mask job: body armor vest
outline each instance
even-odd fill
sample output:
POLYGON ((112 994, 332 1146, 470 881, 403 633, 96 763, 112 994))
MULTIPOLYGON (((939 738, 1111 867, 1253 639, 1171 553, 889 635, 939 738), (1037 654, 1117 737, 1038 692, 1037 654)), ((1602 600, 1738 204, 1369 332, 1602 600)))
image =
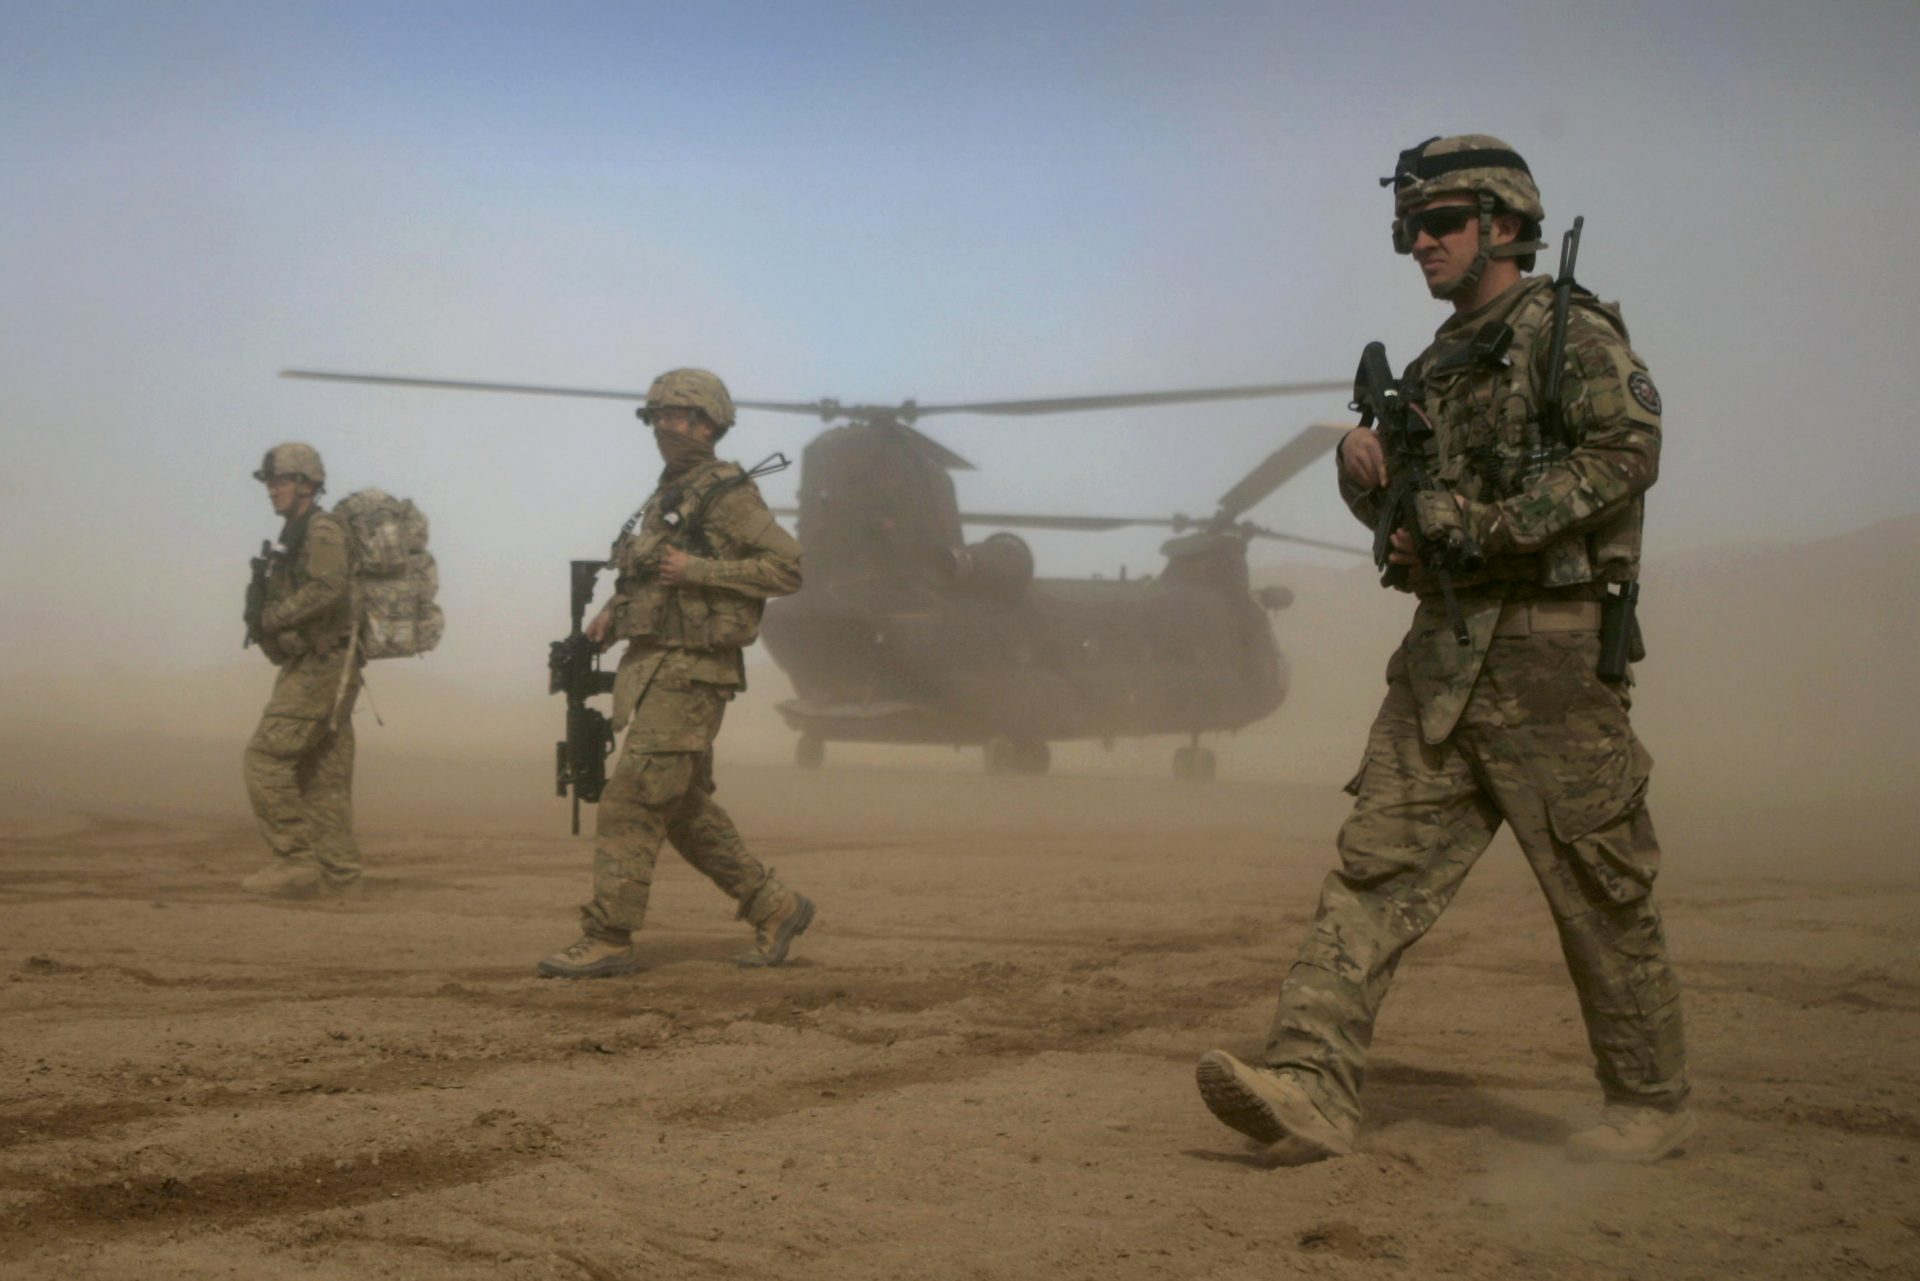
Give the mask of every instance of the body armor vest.
MULTIPOLYGON (((1492 503, 1512 496, 1522 489, 1521 473, 1530 442, 1541 429, 1541 397, 1551 336, 1552 280, 1541 276, 1529 282, 1522 297, 1501 317, 1433 344, 1410 365, 1405 376, 1409 397, 1423 407, 1435 427, 1431 470, 1438 481, 1471 500, 1492 503)), ((1455 585, 1522 584, 1553 590, 1631 578, 1637 571, 1642 503, 1636 497, 1624 512, 1596 530, 1566 534, 1534 552, 1489 556, 1484 571, 1455 585)), ((1576 324, 1581 314, 1600 319, 1626 343, 1625 326, 1617 309, 1577 290, 1568 324, 1576 324)), ((1574 411, 1582 391, 1578 377, 1569 375, 1562 382, 1568 431, 1578 433, 1583 417, 1574 411)), ((1416 572, 1412 586, 1423 595, 1439 588, 1416 572)), ((1579 446, 1578 438, 1559 442, 1565 449, 1579 446)))
POLYGON ((756 640, 765 602, 741 594, 685 582, 670 587, 659 578, 660 557, 669 546, 703 558, 736 559, 743 549, 711 520, 713 508, 729 489, 749 481, 738 465, 716 461, 700 465, 666 483, 651 496, 637 517, 637 527, 623 533, 614 545, 612 559, 618 574, 612 617, 612 637, 661 648, 716 651, 740 650, 756 640))

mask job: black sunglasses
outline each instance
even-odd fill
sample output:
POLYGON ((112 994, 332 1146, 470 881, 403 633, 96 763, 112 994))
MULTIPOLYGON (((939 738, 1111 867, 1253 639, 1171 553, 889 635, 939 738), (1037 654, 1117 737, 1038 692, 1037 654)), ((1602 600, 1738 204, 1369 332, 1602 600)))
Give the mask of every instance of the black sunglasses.
POLYGON ((1423 232, 1437 240, 1459 232, 1478 219, 1479 211, 1476 205, 1444 205, 1431 207, 1410 213, 1398 220, 1395 229, 1396 248, 1403 252, 1410 252, 1412 246, 1423 232))

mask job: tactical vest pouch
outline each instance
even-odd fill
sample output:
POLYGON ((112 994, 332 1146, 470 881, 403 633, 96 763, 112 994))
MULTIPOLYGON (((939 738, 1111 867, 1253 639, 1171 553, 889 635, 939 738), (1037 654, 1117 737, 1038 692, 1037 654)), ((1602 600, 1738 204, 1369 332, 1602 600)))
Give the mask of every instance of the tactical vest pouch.
POLYGON ((757 638, 764 605, 760 600, 722 591, 705 592, 708 610, 707 627, 708 649, 740 649, 751 645, 757 638))
POLYGON ((621 578, 641 579, 651 577, 657 573, 658 554, 664 541, 664 533, 644 531, 640 534, 624 538, 617 544, 614 554, 615 566, 621 578))
POLYGON ((710 649, 709 626, 710 611, 705 592, 697 587, 683 585, 672 590, 671 618, 677 633, 674 638, 685 647, 695 649, 710 649))
POLYGON ((651 640, 661 636, 668 592, 654 579, 642 583, 632 591, 616 596, 612 604, 611 635, 615 640, 651 640))
POLYGON ((657 638, 662 631, 669 590, 658 579, 658 559, 664 535, 657 531, 626 537, 617 542, 613 557, 619 576, 616 595, 612 603, 611 636, 617 640, 642 640, 657 638))
POLYGON ((1591 582, 1595 577, 1585 535, 1571 534, 1556 539, 1537 553, 1540 570, 1537 585, 1546 588, 1560 588, 1591 582))

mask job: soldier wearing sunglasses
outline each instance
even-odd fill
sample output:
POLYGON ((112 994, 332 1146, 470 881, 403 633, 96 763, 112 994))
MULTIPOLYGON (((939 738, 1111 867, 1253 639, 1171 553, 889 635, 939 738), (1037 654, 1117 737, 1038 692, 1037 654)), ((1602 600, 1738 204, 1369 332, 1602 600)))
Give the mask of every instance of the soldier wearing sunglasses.
MULTIPOLYGON (((1604 681, 1596 671, 1607 586, 1637 579, 1644 492, 1657 478, 1661 402, 1616 308, 1575 287, 1567 313, 1557 415, 1546 411, 1553 355, 1553 279, 1531 275, 1545 213, 1527 162, 1497 137, 1467 135, 1433 139, 1401 154, 1392 177, 1394 249, 1413 258, 1430 293, 1454 311, 1401 379, 1407 398, 1434 426, 1428 470, 1454 493, 1466 530, 1485 554, 1483 570, 1454 579, 1470 639, 1458 644, 1428 573, 1404 532, 1395 534, 1391 560, 1408 567, 1407 587, 1420 597, 1411 629, 1387 666, 1388 689, 1350 791, 1356 803, 1337 840, 1342 864, 1325 881, 1314 926, 1281 987, 1277 1013, 1258 1065, 1213 1050, 1197 1066, 1201 1096, 1219 1119, 1291 1163, 1353 1152, 1365 1064, 1379 1009, 1403 953, 1433 925, 1501 824, 1510 825, 1546 897, 1580 1004, 1606 1107, 1599 1123, 1568 1138, 1571 1158, 1651 1162, 1679 1149, 1693 1132, 1678 987, 1651 892, 1660 856, 1645 799, 1651 760, 1628 724, 1630 679, 1604 681)), ((1374 430, 1356 427, 1339 447, 1340 492, 1359 519, 1373 525, 1390 468, 1374 430)))

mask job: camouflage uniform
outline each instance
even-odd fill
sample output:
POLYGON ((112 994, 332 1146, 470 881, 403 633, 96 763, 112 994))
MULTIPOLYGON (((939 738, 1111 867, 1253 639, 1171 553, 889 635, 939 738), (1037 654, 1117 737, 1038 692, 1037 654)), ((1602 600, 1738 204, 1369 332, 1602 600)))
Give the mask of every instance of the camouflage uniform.
POLYGON ((261 832, 277 857, 287 864, 317 869, 326 888, 339 889, 356 882, 361 872, 360 855, 352 833, 351 788, 355 742, 350 714, 359 689, 359 662, 348 646, 353 626, 351 540, 342 521, 316 507, 287 521, 281 539, 285 551, 271 566, 260 623, 261 649, 279 668, 272 696, 244 753, 244 777, 261 832))
MULTIPOLYGON (((1601 1084, 1610 1102, 1674 1111, 1688 1094, 1678 989, 1650 891, 1660 858, 1645 798, 1651 761, 1629 726, 1627 687, 1598 680, 1598 603, 1605 586, 1637 575, 1644 490, 1657 478, 1661 403, 1615 309, 1578 292, 1570 317, 1563 388, 1572 451, 1529 486, 1518 483, 1527 422, 1538 414, 1550 336, 1551 280, 1527 277, 1475 312, 1451 318, 1406 374, 1411 399, 1424 405, 1435 426, 1433 472, 1468 502, 1465 522, 1488 555, 1485 571, 1456 583, 1472 642, 1457 645, 1431 577, 1416 566, 1410 585, 1421 597, 1411 630, 1387 666, 1388 693, 1371 730, 1363 767, 1348 788, 1357 802, 1337 841, 1343 865, 1326 879, 1313 931, 1284 983, 1264 1062, 1294 1080, 1327 1118, 1351 1132, 1375 1018, 1401 955, 1434 923, 1502 822, 1510 824, 1546 896, 1576 988, 1601 1084), (1505 361, 1470 340, 1503 322, 1514 331, 1505 361)), ((1342 497, 1371 525, 1379 494, 1357 491, 1342 475, 1342 497)))
POLYGON ((615 543, 616 593, 611 606, 610 639, 630 642, 615 677, 613 723, 628 732, 600 804, 595 831, 594 898, 581 909, 586 935, 619 945, 643 922, 660 845, 664 840, 738 903, 739 915, 757 928, 794 899, 792 893, 746 849, 731 819, 713 799, 713 745, 728 701, 746 684, 741 650, 755 640, 765 599, 795 592, 800 584, 800 546, 769 513, 756 487, 735 464, 708 459, 663 482, 643 508, 637 528, 615 543), (689 552, 685 581, 669 588, 657 576, 658 557, 668 545, 689 552))

